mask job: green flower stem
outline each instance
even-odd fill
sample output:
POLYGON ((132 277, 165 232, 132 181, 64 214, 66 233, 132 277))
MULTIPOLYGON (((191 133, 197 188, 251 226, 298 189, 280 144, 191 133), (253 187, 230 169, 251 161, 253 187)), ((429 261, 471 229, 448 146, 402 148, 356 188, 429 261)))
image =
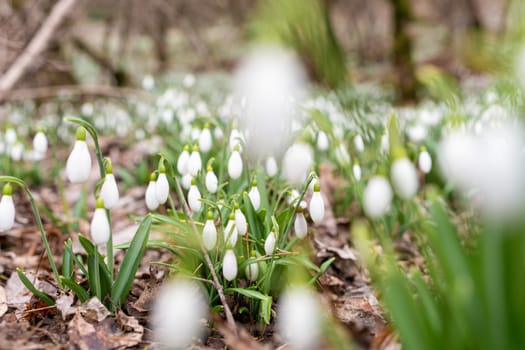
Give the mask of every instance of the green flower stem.
POLYGON ((35 218, 43 241, 44 245, 55 279, 58 286, 62 288, 62 283, 59 278, 59 274, 56 266, 52 252, 50 248, 40 214, 33 196, 27 185, 24 181, 19 178, 11 176, 0 176, 0 182, 6 182, 13 183, 18 185, 27 193, 33 212, 35 218))
POLYGON ((94 279, 94 287, 93 285, 95 295, 101 302, 103 301, 101 289, 100 276, 99 257, 98 246, 95 246, 94 259, 94 269, 93 273, 94 279))
MULTIPOLYGON (((64 120, 70 122, 74 123, 83 127, 89 132, 93 139, 95 144, 96 155, 99 167, 100 175, 100 179, 105 179, 106 173, 105 171, 104 160, 100 146, 98 140, 98 136, 97 132, 95 128, 92 124, 85 120, 80 118, 74 117, 65 117, 64 120)), ((106 209, 106 214, 108 219, 110 230, 110 236, 106 246, 107 248, 107 265, 110 272, 110 277, 113 282, 114 269, 113 252, 112 225, 111 220, 110 213, 108 209, 106 209)))

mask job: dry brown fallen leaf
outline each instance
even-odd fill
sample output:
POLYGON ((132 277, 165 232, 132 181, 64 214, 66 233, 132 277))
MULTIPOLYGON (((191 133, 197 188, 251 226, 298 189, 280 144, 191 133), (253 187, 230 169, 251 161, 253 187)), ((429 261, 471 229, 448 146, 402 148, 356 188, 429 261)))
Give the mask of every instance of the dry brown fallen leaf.
POLYGON ((7 302, 7 295, 5 290, 1 285, 0 288, 0 317, 1 317, 6 313, 8 309, 7 302))

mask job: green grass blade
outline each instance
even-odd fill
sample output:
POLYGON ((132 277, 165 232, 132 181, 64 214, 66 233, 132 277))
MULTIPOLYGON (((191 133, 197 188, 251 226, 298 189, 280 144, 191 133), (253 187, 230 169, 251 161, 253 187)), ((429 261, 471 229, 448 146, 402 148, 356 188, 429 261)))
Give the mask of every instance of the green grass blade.
POLYGON ((63 285, 69 288, 79 299, 82 303, 87 302, 85 301, 89 300, 90 296, 87 290, 83 287, 71 279, 63 276, 60 276, 60 280, 62 281, 63 285))
POLYGON ((67 277, 65 278, 69 279, 73 276, 74 258, 73 259, 74 254, 72 248, 72 243, 71 239, 68 239, 65 243, 65 244, 62 262, 62 276, 67 277))
POLYGON ((55 305, 55 302, 53 298, 47 294, 37 289, 20 268, 17 268, 16 271, 19 278, 27 289, 30 291, 37 297, 44 301, 47 305, 51 306, 55 305))

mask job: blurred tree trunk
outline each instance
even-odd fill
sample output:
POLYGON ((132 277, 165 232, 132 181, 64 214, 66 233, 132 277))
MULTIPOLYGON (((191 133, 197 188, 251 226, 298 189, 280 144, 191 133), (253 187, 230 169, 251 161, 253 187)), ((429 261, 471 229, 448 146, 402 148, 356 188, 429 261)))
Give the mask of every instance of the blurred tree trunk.
POLYGON ((412 39, 408 32, 408 25, 412 18, 411 6, 409 0, 389 0, 393 8, 393 20, 394 30, 393 34, 394 38, 391 54, 392 63, 394 64, 396 85, 398 89, 398 96, 400 100, 405 101, 415 100, 417 96, 417 83, 415 75, 415 68, 412 57, 412 39))

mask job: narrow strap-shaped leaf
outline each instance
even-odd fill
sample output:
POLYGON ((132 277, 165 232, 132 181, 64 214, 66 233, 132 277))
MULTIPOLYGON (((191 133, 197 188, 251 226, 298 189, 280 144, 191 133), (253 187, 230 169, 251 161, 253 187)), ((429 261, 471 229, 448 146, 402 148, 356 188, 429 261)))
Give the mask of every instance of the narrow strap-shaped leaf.
POLYGON ((62 275, 68 279, 72 277, 73 273, 74 259, 74 254, 72 248, 72 243, 71 239, 69 239, 65 242, 64 246, 64 250, 62 262, 62 275))
POLYGON ((99 265, 101 269, 102 274, 107 275, 103 277, 108 279, 111 280, 111 276, 110 271, 107 265, 104 264, 104 260, 103 258, 95 247, 95 245, 88 239, 84 236, 80 234, 78 235, 79 241, 85 250, 89 257, 90 256, 94 256, 95 252, 99 255, 99 260, 98 258, 99 265))
POLYGON ((116 277, 111 294, 114 303, 121 304, 125 299, 131 287, 136 272, 147 245, 152 219, 150 216, 146 216, 139 226, 135 235, 125 255, 116 277))
POLYGON ((55 302, 53 298, 47 294, 37 289, 20 268, 17 268, 16 271, 19 278, 27 289, 33 293, 34 295, 42 300, 47 304, 51 306, 55 305, 55 302))
POLYGON ((71 279, 63 276, 60 276, 60 280, 62 281, 63 285, 69 288, 79 299, 82 303, 88 300, 89 300, 90 296, 87 290, 83 287, 71 279))

